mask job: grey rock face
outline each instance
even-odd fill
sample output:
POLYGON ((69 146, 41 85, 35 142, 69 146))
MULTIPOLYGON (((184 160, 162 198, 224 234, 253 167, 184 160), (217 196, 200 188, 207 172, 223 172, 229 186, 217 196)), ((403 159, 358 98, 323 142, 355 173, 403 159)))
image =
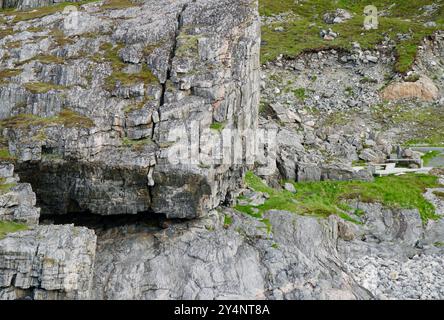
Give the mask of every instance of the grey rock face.
POLYGON ((32 189, 31 185, 28 183, 19 183, 19 178, 14 173, 14 165, 8 163, 0 164, 0 177, 2 186, 2 190, 0 193, 0 221, 13 221, 31 224, 37 224, 40 216, 40 209, 36 207, 36 196, 32 189))
POLYGON ((92 230, 65 225, 66 226, 36 226, 29 230, 11 234, 0 241, 0 299, 15 299, 27 297, 38 300, 57 299, 90 299, 91 279, 94 263, 96 244, 96 236, 92 230))
MULTIPOLYGON (((234 161, 205 161, 218 159, 217 150, 212 150, 223 135, 210 127, 217 123, 241 139, 258 127, 260 27, 256 0, 214 0, 157 2, 149 0, 119 10, 104 10, 99 2, 82 5, 75 17, 75 26, 66 14, 57 13, 29 21, 13 22, 14 32, 0 40, 1 70, 17 70, 0 85, 0 120, 32 113, 35 121, 29 119, 20 125, 10 121, 3 133, 9 142, 10 152, 18 158, 17 170, 24 182, 32 182, 35 191, 41 198, 49 196, 42 206, 43 213, 67 213, 74 207, 78 211, 105 215, 153 211, 166 214, 170 217, 189 218, 203 215, 223 202, 229 190, 236 187, 240 177, 248 166, 245 151, 234 161), (190 155, 199 157, 175 163, 175 150, 185 144, 190 155), (66 116, 66 110, 76 115, 75 119, 66 116), (15 43, 13 50, 8 49, 9 43, 15 43), (32 30, 41 27, 44 31, 32 30)), ((34 6, 42 4, 34 0, 34 6)))
POLYGON ((268 235, 262 223, 252 218, 227 211, 223 213, 233 217, 233 225, 223 226, 224 214, 215 213, 206 219, 185 224, 173 224, 163 231, 132 230, 128 227, 99 234, 94 277, 93 296, 97 299, 360 299, 371 297, 367 291, 356 285, 353 279, 338 267, 338 254, 335 247, 337 236, 337 223, 335 219, 323 220, 299 216, 286 212, 273 211, 266 215, 272 226, 272 233, 268 235))

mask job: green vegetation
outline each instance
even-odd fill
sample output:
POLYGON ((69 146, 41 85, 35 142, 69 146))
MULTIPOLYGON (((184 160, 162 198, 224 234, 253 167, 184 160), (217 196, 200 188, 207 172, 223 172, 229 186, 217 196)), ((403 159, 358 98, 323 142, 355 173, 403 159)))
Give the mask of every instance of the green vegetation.
POLYGON ((437 157, 441 155, 441 152, 437 151, 430 151, 428 152, 422 156, 422 159, 424 163, 424 166, 427 166, 430 162, 432 160, 437 157))
POLYGON ((107 62, 111 63, 113 71, 111 75, 105 80, 106 84, 106 89, 111 92, 116 86, 118 82, 122 85, 127 86, 133 85, 142 82, 146 84, 155 83, 159 81, 151 72, 145 64, 138 73, 127 73, 123 71, 126 65, 119 57, 119 51, 123 48, 123 44, 117 44, 113 46, 111 43, 106 43, 101 46, 101 50, 105 51, 104 60, 107 62))
POLYGON ((66 89, 66 87, 49 83, 43 82, 29 82, 24 84, 24 87, 29 91, 34 94, 39 94, 46 93, 53 90, 61 90, 66 89))
POLYGON ((377 105, 372 110, 372 119, 388 127, 394 125, 402 125, 410 129, 400 132, 400 136, 407 146, 418 145, 431 146, 435 146, 439 147, 444 146, 444 109, 439 107, 410 108, 400 105, 377 105))
POLYGON ((221 122, 214 122, 210 125, 210 129, 213 130, 220 132, 222 132, 225 127, 225 123, 221 122))
POLYGON ((190 55, 192 56, 197 53, 198 49, 198 41, 199 37, 194 35, 189 35, 182 32, 178 37, 177 42, 178 40, 178 45, 176 53, 177 56, 181 56, 190 55))
POLYGON ((356 160, 352 161, 352 166, 366 166, 369 164, 364 160, 356 160))
POLYGON ((14 42, 10 42, 5 45, 6 48, 11 49, 16 48, 20 48, 21 46, 21 41, 12 41, 14 42))
POLYGON ((27 230, 28 228, 28 226, 24 224, 14 222, 4 221, 0 221, 0 239, 4 238, 7 234, 15 232, 27 230))
POLYGON ((377 80, 366 76, 364 77, 360 80, 360 83, 364 84, 367 83, 377 83, 377 80))
POLYGON ((440 191, 434 191, 433 194, 438 197, 444 200, 444 192, 440 191))
POLYGON ((415 74, 417 73, 413 74, 412 74, 404 78, 406 79, 403 79, 407 82, 415 82, 419 80, 420 78, 419 74, 415 74))
MULTIPOLYGON (((0 39, 10 35, 13 35, 14 33, 13 28, 8 28, 4 29, 1 29, 0 32, 0 39)), ((0 11, 1 13, 1 9, 0 11)))
POLYGON ((418 209, 424 222, 430 219, 435 219, 439 218, 433 205, 426 200, 423 195, 427 188, 439 187, 438 177, 428 175, 413 174, 398 176, 391 176, 376 178, 374 182, 350 181, 330 181, 295 183, 297 195, 285 190, 277 190, 268 186, 258 177, 251 172, 247 172, 245 180, 247 186, 255 191, 267 193, 269 197, 264 204, 256 207, 249 205, 237 205, 236 210, 258 218, 262 217, 263 213, 270 210, 283 210, 305 215, 311 215, 325 217, 335 214, 349 221, 358 222, 349 216, 352 212, 361 216, 363 212, 356 212, 347 204, 347 200, 358 199, 362 202, 378 202, 388 207, 399 208, 418 209))
POLYGON ((42 27, 30 27, 26 30, 29 32, 37 33, 39 32, 43 32, 45 29, 42 27))
POLYGON ((130 0, 107 0, 101 7, 102 10, 110 10, 123 9, 136 6, 140 6, 141 5, 137 3, 130 0))
POLYGON ((48 64, 63 64, 65 59, 51 55, 39 55, 32 59, 40 61, 41 63, 48 64))
POLYGON ((0 194, 3 194, 9 192, 12 187, 16 186, 16 183, 6 183, 6 179, 4 178, 0 178, 0 194))
POLYGON ((5 81, 5 79, 13 77, 18 75, 23 71, 20 69, 3 69, 5 70, 0 70, 0 83, 6 82, 5 81))
POLYGON ((57 12, 61 12, 67 6, 74 6, 78 8, 84 4, 97 1, 98 0, 86 0, 88 1, 72 2, 66 2, 57 4, 50 6, 36 8, 24 11, 18 11, 15 9, 0 9, 0 13, 4 13, 11 16, 14 16, 13 22, 25 21, 29 20, 43 17, 57 12))
POLYGON ((10 153, 8 148, 7 147, 4 147, 0 148, 0 161, 13 161, 16 159, 10 153))
POLYGON ((336 1, 324 0, 307 0, 303 1, 285 0, 259 0, 261 15, 268 16, 288 12, 292 12, 295 16, 285 22, 262 26, 262 38, 265 44, 262 48, 262 63, 273 60, 280 54, 290 57, 294 57, 305 51, 313 51, 333 48, 350 50, 353 41, 359 42, 363 49, 371 49, 382 42, 385 36, 389 36, 392 40, 396 41, 396 54, 398 58, 395 67, 396 71, 403 73, 409 70, 416 56, 418 45, 422 39, 442 27, 444 19, 444 0, 426 0, 422 1, 400 0, 387 1, 381 0, 368 1, 350 0, 340 0, 336 1), (364 17, 364 7, 370 4, 375 5, 380 11, 384 11, 385 15, 379 17, 379 29, 366 31, 363 27, 364 17), (338 8, 343 8, 354 14, 353 18, 340 24, 328 25, 323 21, 323 14, 338 8), (420 8, 436 2, 440 7, 433 16, 425 18, 420 15, 420 8), (332 41, 325 41, 319 35, 320 29, 327 29, 331 26, 335 32, 339 33, 339 37, 332 41), (428 28, 424 26, 424 22, 434 20, 439 24, 437 28, 428 28), (410 38, 402 41, 398 39, 397 34, 409 34, 410 38), (282 27, 284 31, 275 31, 277 27, 282 27))
POLYGON ((20 114, 0 121, 0 127, 4 128, 27 129, 31 127, 45 127, 55 125, 62 125, 69 128, 74 127, 89 128, 95 125, 92 120, 73 111, 68 109, 63 109, 57 116, 44 118, 35 115, 29 114, 20 114))
POLYGON ((132 104, 130 105, 125 108, 124 111, 126 113, 130 113, 134 111, 139 110, 143 108, 145 104, 145 102, 138 102, 140 103, 132 104))
POLYGON ((227 228, 232 225, 233 221, 233 218, 231 216, 225 215, 224 218, 224 228, 227 228))
POLYGON ((135 140, 134 140, 126 137, 122 139, 122 142, 123 146, 134 149, 135 150, 139 150, 143 148, 145 146, 153 143, 153 142, 150 138, 146 138, 135 140))
POLYGON ((348 124, 351 120, 350 119, 351 113, 350 111, 344 112, 346 111, 337 111, 329 114, 324 117, 322 121, 322 126, 326 127, 330 127, 341 126, 348 124))
POLYGON ((306 90, 303 88, 299 88, 294 90, 293 89, 293 93, 295 97, 302 101, 304 101, 306 98, 306 90))
POLYGON ((50 33, 50 34, 53 39, 57 44, 57 45, 62 47, 66 45, 72 44, 75 42, 70 38, 65 36, 64 32, 62 30, 58 29, 53 29, 50 33))

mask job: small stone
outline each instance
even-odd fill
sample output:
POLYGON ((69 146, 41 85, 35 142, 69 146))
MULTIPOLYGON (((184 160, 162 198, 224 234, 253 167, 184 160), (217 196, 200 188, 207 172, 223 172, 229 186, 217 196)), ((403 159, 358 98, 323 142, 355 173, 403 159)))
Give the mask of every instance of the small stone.
POLYGON ((378 57, 370 55, 367 55, 366 58, 369 62, 376 63, 377 63, 379 59, 378 58, 378 57))
POLYGON ((425 23, 424 22, 424 26, 428 28, 432 28, 437 27, 437 26, 436 22, 432 21, 430 21, 425 23))
POLYGON ((285 183, 284 187, 285 189, 286 190, 292 193, 297 193, 297 191, 294 185, 295 184, 289 183, 285 183))

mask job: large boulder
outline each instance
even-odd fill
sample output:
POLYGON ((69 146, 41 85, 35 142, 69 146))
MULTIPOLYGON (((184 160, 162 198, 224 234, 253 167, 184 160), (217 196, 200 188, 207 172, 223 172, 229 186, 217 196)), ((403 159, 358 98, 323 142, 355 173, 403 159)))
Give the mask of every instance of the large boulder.
POLYGON ((381 97, 386 100, 396 100, 416 98, 423 101, 436 101, 439 97, 439 90, 432 80, 426 76, 422 76, 418 81, 414 82, 398 82, 391 84, 384 89, 381 94, 381 97))

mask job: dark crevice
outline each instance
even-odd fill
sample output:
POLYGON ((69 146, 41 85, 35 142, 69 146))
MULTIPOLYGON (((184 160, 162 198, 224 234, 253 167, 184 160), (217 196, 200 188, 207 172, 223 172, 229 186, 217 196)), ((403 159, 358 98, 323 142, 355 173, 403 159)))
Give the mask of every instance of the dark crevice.
MULTIPOLYGON (((167 72, 165 81, 161 85, 161 94, 159 102, 159 106, 157 110, 159 122, 161 117, 162 108, 165 104, 165 94, 166 96, 168 82, 171 80, 171 76, 173 61, 176 55, 177 47, 177 43, 178 43, 177 39, 181 32, 183 25, 183 14, 187 8, 189 4, 184 4, 181 10, 177 16, 177 26, 172 46, 168 60, 167 68, 167 72)), ((157 124, 153 123, 152 134, 152 141, 157 144, 155 136, 156 125, 157 124)), ((153 198, 153 186, 148 186, 149 196, 152 204, 153 198)))
POLYGON ((47 214, 41 215, 39 223, 42 225, 58 225, 73 224, 77 227, 86 227, 90 229, 104 231, 115 228, 125 226, 140 226, 150 228, 154 230, 161 229, 169 222, 164 215, 151 212, 146 212, 133 215, 128 214, 114 215, 99 215, 88 212, 75 213, 61 214, 47 214))

